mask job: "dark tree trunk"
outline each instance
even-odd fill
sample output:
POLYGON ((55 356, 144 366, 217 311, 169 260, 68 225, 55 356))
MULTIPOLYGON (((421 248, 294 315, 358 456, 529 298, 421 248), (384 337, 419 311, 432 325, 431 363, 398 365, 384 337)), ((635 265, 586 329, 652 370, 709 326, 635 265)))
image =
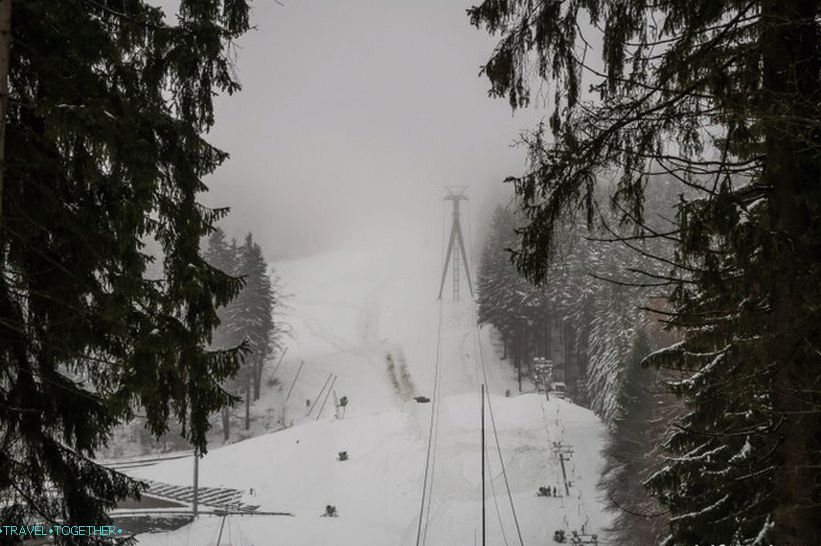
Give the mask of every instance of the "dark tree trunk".
POLYGON ((577 384, 577 379, 573 364, 573 354, 574 332, 565 320, 562 327, 563 329, 563 348, 565 367, 565 380, 569 387, 573 389, 575 395, 577 384))
POLYGON ((550 357, 550 322, 549 315, 543 319, 541 327, 542 333, 542 356, 549 359, 550 357))
POLYGON ((246 377, 246 384, 245 407, 245 430, 250 430, 250 410, 251 394, 252 380, 251 378, 252 374, 252 370, 248 370, 248 373, 246 377))
POLYGON ((260 396, 264 360, 261 358, 254 364, 253 387, 253 400, 259 400, 260 396))
POLYGON ((522 393, 522 382, 521 363, 521 359, 519 355, 517 353, 515 360, 516 364, 517 374, 518 392, 522 393))
POLYGON ((228 407, 224 407, 222 411, 222 418, 223 432, 224 442, 228 442, 230 435, 230 415, 228 407))
POLYGON ((552 360, 552 344, 553 326, 553 322, 552 318, 548 317, 547 321, 546 332, 545 357, 552 360))
POLYGON ((806 320, 811 312, 807 307, 818 303, 804 299, 804 292, 814 281, 812 268, 817 266, 812 250, 817 243, 818 227, 813 224, 811 210, 816 209, 819 189, 818 129, 811 127, 818 122, 819 104, 818 0, 766 0, 762 10, 762 36, 766 153, 765 181, 772 190, 769 197, 770 229, 775 241, 772 282, 772 360, 779 363, 774 382, 773 404, 780 419, 779 465, 775 477, 775 538, 779 545, 821 544, 817 523, 819 472, 817 457, 821 449, 821 419, 819 415, 817 388, 819 376, 818 361, 810 355, 806 340, 819 339, 818 323, 806 320))
POLYGON ((516 368, 518 388, 518 392, 522 392, 521 369, 521 349, 519 343, 518 329, 514 329, 514 335, 511 347, 511 354, 514 364, 516 368))

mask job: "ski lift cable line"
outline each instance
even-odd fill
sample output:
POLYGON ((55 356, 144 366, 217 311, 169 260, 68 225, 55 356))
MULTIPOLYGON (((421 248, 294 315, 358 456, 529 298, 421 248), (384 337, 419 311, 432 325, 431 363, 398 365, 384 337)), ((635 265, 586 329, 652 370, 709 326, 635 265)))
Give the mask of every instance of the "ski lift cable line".
MULTIPOLYGON (((431 451, 430 468, 427 497, 427 504, 425 508, 425 513, 424 524, 422 534, 422 546, 426 546, 427 542, 428 532, 430 528, 431 515, 431 509, 433 502, 433 495, 436 473, 435 474, 437 460, 439 431, 440 433, 441 395, 441 387, 443 383, 443 377, 444 369, 440 362, 438 369, 438 379, 435 379, 435 384, 440 385, 436 390, 437 394, 435 407, 431 410, 435 415, 433 422, 433 441, 431 451)), ((444 330, 444 322, 442 327, 444 330)))
MULTIPOLYGON (((483 455, 486 459, 487 470, 494 506, 503 540, 505 546, 509 546, 509 543, 505 529, 503 518, 502 518, 495 487, 492 469, 490 467, 491 461, 490 457, 487 457, 487 447, 486 445, 483 451, 483 455)), ((481 392, 479 396, 482 396, 481 392)))
MULTIPOLYGON (((493 497, 494 505, 498 520, 503 540, 505 546, 509 546, 507 536, 501 514, 493 479, 492 474, 489 480, 491 488, 491 493, 493 497)), ((487 461, 488 467, 488 471, 490 474, 490 459, 488 456, 487 461)))
POLYGON ((435 408, 435 416, 433 425, 434 429, 433 436, 433 445, 431 451, 430 478, 427 497, 428 501, 425 511, 425 520, 423 529, 422 546, 427 544, 428 531, 430 527, 430 514, 433 496, 433 489, 435 481, 435 473, 437 458, 438 439, 440 430, 439 425, 440 421, 441 405, 438 401, 441 396, 441 389, 443 369, 440 363, 438 367, 438 379, 435 379, 435 384, 439 385, 437 401, 435 407, 431 409, 433 413, 435 408))
MULTIPOLYGON (((436 458, 436 447, 438 443, 438 437, 439 407, 438 398, 441 373, 440 359, 441 355, 441 344, 443 324, 443 305, 440 298, 438 312, 437 335, 437 343, 434 367, 434 387, 431 405, 431 417, 426 459, 426 463, 422 497, 420 511, 419 526, 417 530, 417 540, 416 545, 420 546, 420 532, 421 534, 421 544, 425 545, 429 526, 431 499, 433 486, 436 458), (430 476, 430 484, 427 477, 430 476)), ((440 258, 442 267, 445 263, 446 217, 447 208, 443 200, 442 211, 441 240, 440 258)))
POLYGON ((524 544, 518 519, 515 506, 513 500, 501 450, 500 443, 498 436, 498 432, 495 423, 495 419, 491 403, 489 394, 486 393, 488 404, 488 412, 491 418, 491 428, 493 432, 498 455, 508 498, 517 534, 519 540, 520 546, 524 546, 524 544))
MULTIPOLYGON (((509 546, 509 544, 497 497, 493 476, 490 466, 491 459, 488 456, 487 460, 489 480, 496 514, 505 546, 509 546)), ((477 391, 482 397, 479 381, 479 361, 478 354, 481 341, 478 336, 478 329, 474 329, 474 339, 476 343, 476 351, 474 354, 474 360, 476 364, 477 386, 477 391)), ((486 375, 484 380, 487 381, 486 375)))
MULTIPOLYGON (((425 513, 426 499, 429 505, 430 500, 427 496, 428 484, 428 480, 431 464, 431 457, 434 435, 434 424, 436 413, 439 403, 439 377, 442 334, 442 326, 443 304, 440 299, 439 303, 438 316, 437 335, 436 352, 434 364, 434 385, 431 403, 431 414, 429 426, 429 430, 422 492, 416 538, 416 546, 420 546, 422 542, 422 527, 425 513)), ((425 533, 427 533, 427 524, 425 527, 425 533)))
MULTIPOLYGON (((510 488, 502 454, 490 396, 488 394, 488 409, 491 420, 491 426, 494 436, 508 498, 518 537, 520 546, 524 546, 524 544, 518 519, 510 488)), ((474 326, 477 331, 477 337, 479 341, 479 354, 482 367, 483 376, 486 384, 488 383, 487 374, 487 368, 484 356, 484 352, 481 340, 481 330, 478 325, 478 315, 475 315, 474 326)), ((474 305, 474 313, 476 313, 476 309, 474 305)))
MULTIPOLYGON (((486 454, 486 445, 482 456, 486 458, 487 469, 494 506, 503 540, 505 546, 509 546, 509 542, 507 536, 498 501, 492 472, 490 466, 491 459, 486 454)), ((474 263, 473 242, 471 228, 473 221, 473 209, 470 201, 467 201, 466 214, 468 219, 467 223, 468 255, 468 268, 474 269, 474 263)), ((476 349, 473 354, 474 368, 474 375, 477 393, 481 396, 484 396, 481 389, 480 366, 478 355, 481 343, 478 333, 478 329, 474 327, 474 340, 476 344, 476 349)), ((484 378, 484 384, 489 387, 485 373, 484 378)))
MULTIPOLYGON (((543 419, 545 422, 545 429, 549 444, 554 446, 554 443, 551 438, 550 427, 550 421, 546 413, 546 409, 544 405, 542 405, 542 411, 543 419)), ((565 528, 569 528, 569 524, 567 516, 567 507, 565 504, 564 496, 562 496, 560 503, 562 518, 565 528)), ((552 480, 554 483, 558 481, 558 470, 554 461, 552 465, 552 480)), ((559 444, 563 443, 564 437, 561 430, 559 430, 559 444)), ((552 456, 556 457, 556 452, 554 451, 552 456)))

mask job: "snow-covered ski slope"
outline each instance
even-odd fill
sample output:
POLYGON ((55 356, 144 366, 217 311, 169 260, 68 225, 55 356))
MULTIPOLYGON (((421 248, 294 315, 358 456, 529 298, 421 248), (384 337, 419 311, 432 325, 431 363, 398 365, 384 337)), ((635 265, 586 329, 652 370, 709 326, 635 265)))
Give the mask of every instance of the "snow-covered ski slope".
MULTIPOLYGON (((590 411, 560 400, 547 401, 538 393, 518 395, 509 363, 499 360, 487 330, 477 333, 473 301, 436 301, 441 265, 440 226, 432 226, 429 238, 400 233, 356 242, 343 249, 278 265, 278 270, 291 293, 289 317, 296 336, 277 374, 286 392, 302 361, 303 368, 287 403, 285 421, 289 428, 223 447, 214 448, 200 462, 200 485, 246 490, 245 504, 260 505, 259 511, 291 512, 294 516, 234 516, 227 519, 221 544, 288 545, 416 545, 432 405, 416 403, 414 396, 433 397, 435 361, 438 349, 440 366, 440 398, 434 448, 430 460, 430 508, 423 517, 425 545, 481 544, 480 400, 479 385, 484 382, 478 343, 482 343, 489 392, 503 459, 524 545, 550 544, 555 528, 600 533, 609 521, 596 486, 602 463, 600 451, 605 429, 590 411), (306 400, 313 401, 329 374, 336 374, 335 394, 350 399, 344 419, 335 419, 332 395, 317 421, 318 406, 307 416, 306 400), (575 450, 565 465, 572 484, 569 497, 563 494, 561 467, 552 443, 561 441, 575 450), (538 486, 556 486, 561 498, 536 497, 538 486), (339 518, 320 517, 328 504, 336 506, 339 518), (348 451, 348 461, 337 461, 339 451, 348 451)), ((487 418, 487 544, 520 544, 488 414, 487 418)), ((141 545, 214 545, 222 518, 206 515, 177 532, 139 536, 141 545)), ((192 460, 180 459, 129 471, 132 475, 174 484, 191 485, 192 460)), ((451 284, 447 278, 444 293, 449 297, 451 284)))

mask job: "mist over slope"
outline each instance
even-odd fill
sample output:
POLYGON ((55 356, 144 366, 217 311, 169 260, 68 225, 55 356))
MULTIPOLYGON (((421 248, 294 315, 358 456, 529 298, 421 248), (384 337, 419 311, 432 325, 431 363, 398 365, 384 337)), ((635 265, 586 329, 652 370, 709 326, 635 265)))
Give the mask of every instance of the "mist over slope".
MULTIPOLYGON (((287 429, 212 450, 200 463, 200 486, 244 489, 246 504, 259 505, 259 511, 287 511, 295 516, 236 516, 228 518, 235 544, 415 544, 426 461, 432 481, 422 525, 429 544, 473 544, 481 525, 480 383, 487 382, 499 443, 498 452, 487 414, 487 519, 490 544, 520 543, 499 460, 500 450, 524 543, 545 543, 557 529, 599 532, 608 524, 596 486, 602 462, 599 452, 605 429, 589 410, 536 393, 505 397, 506 390, 516 393, 513 370, 507 362, 499 361, 490 330, 477 330, 474 305, 463 281, 461 302, 450 300, 450 277, 445 280, 445 299, 437 301, 442 259, 441 226, 430 224, 426 233, 378 234, 349 243, 346 248, 279 264, 278 271, 291 296, 288 319, 295 333, 290 349, 277 374, 287 389, 302 366, 287 402, 277 399, 287 429), (575 448, 565 467, 572 485, 569 496, 545 498, 535 496, 539 485, 563 490, 561 468, 552 443, 560 441, 575 448), (332 397, 317 420, 319 408, 307 411, 330 374, 335 375, 334 396, 349 398, 344 418, 335 418, 332 397), (416 403, 414 396, 434 397, 434 369, 439 354, 440 404, 416 403), (426 458, 432 411, 437 410, 431 457, 426 458), (328 503, 338 508, 338 518, 320 518, 328 503), (337 460, 340 451, 349 453, 346 461, 337 460)), ((140 544, 214 544, 222 518, 202 515, 198 521, 174 533, 140 536, 140 544)), ((135 476, 175 484, 191 484, 191 460, 181 459, 131 471, 135 476)))

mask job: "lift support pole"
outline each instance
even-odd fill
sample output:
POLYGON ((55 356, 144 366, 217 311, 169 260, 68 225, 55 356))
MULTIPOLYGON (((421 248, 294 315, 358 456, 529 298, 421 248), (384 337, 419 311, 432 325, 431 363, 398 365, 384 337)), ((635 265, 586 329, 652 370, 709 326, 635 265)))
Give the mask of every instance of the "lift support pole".
POLYGON ((446 201, 451 201, 453 206, 452 217, 452 222, 449 240, 443 267, 439 293, 437 299, 441 299, 443 291, 445 279, 450 265, 452 266, 453 284, 453 296, 454 300, 459 300, 459 279, 460 271, 459 264, 461 255, 461 262, 464 268, 471 296, 473 298, 473 293, 472 284, 468 267, 469 265, 463 236, 460 221, 460 202, 469 199, 463 194, 463 190, 456 194, 453 190, 448 189, 449 194, 445 198, 446 201))

